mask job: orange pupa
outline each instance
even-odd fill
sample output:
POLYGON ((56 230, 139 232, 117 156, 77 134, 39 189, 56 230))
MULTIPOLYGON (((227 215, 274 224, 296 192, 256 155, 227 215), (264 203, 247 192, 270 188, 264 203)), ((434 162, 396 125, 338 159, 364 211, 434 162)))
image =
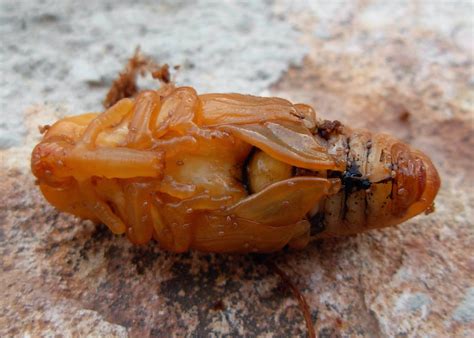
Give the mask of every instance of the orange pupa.
POLYGON ((132 98, 123 98, 102 113, 91 113, 63 118, 50 127, 32 153, 32 170, 46 199, 59 210, 107 225, 114 234, 126 234, 133 243, 143 244, 154 238, 164 249, 176 252, 195 250, 210 252, 272 252, 284 247, 303 248, 313 239, 353 234, 399 224, 431 208, 440 185, 440 178, 428 156, 391 136, 347 128, 339 123, 319 120, 314 110, 306 104, 294 104, 284 99, 235 94, 197 94, 193 88, 166 84, 159 89, 142 91, 132 98))

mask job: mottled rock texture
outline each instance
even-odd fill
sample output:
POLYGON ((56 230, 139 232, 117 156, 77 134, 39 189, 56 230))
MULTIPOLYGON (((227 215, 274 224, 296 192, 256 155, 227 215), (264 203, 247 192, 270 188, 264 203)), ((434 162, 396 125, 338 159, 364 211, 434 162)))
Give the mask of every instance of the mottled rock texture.
POLYGON ((141 336, 230 334, 276 336, 305 335, 306 329, 297 301, 264 260, 272 260, 291 277, 309 303, 317 335, 322 337, 339 336, 463 336, 474 336, 474 221, 474 139, 473 6, 468 2, 414 1, 401 2, 363 1, 333 2, 326 1, 202 2, 192 5, 186 1, 144 2, 104 2, 85 6, 76 2, 0 1, 2 42, 1 59, 2 83, 0 125, 0 272, 0 335, 86 335, 141 336), (39 137, 37 125, 49 123, 62 116, 100 108, 100 103, 113 77, 137 44, 160 61, 183 64, 177 82, 197 86, 200 91, 232 90, 280 96, 314 105, 320 116, 377 131, 389 132, 426 151, 439 169, 442 183, 434 214, 418 217, 397 227, 352 237, 315 242, 303 251, 285 251, 267 257, 190 253, 178 256, 161 251, 155 243, 135 247, 122 237, 114 237, 107 229, 57 212, 43 200, 28 169, 29 153, 39 137))

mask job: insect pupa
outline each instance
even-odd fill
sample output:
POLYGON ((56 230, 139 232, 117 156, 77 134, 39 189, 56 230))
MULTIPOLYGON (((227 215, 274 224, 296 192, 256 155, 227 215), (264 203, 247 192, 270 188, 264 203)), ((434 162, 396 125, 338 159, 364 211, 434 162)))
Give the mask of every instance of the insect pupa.
POLYGON ((105 223, 114 234, 126 234, 133 243, 143 244, 154 238, 164 249, 176 252, 195 250, 210 252, 272 252, 284 247, 303 248, 313 239, 353 234, 399 224, 431 208, 440 185, 440 178, 429 156, 391 136, 362 130, 354 130, 337 122, 330 122, 318 118, 313 108, 304 104, 294 104, 281 98, 231 94, 198 94, 192 87, 179 87, 167 82, 157 90, 132 91, 133 97, 120 97, 102 113, 89 113, 61 119, 45 130, 42 140, 33 150, 31 162, 32 171, 45 198, 58 209, 85 219, 105 223))

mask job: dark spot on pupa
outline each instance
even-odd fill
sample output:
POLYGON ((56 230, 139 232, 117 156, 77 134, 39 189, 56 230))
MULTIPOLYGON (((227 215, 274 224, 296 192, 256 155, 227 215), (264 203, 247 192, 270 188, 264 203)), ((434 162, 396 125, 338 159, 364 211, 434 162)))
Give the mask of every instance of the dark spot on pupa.
POLYGON ((371 186, 371 182, 367 178, 363 177, 362 173, 360 172, 359 167, 356 162, 351 162, 347 167, 346 171, 342 174, 342 183, 344 187, 345 192, 348 193, 355 191, 362 190, 368 190, 371 186))

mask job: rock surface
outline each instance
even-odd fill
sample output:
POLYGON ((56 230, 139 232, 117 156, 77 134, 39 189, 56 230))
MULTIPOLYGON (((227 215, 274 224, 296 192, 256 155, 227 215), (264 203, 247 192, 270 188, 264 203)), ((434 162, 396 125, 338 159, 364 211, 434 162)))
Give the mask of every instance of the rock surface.
POLYGON ((310 305, 316 332, 320 337, 341 336, 474 336, 474 225, 474 138, 473 7, 470 2, 446 3, 432 1, 394 2, 371 1, 349 2, 270 1, 245 3, 201 1, 193 6, 183 1, 146 2, 142 3, 105 1, 97 5, 79 6, 77 2, 16 2, 2 0, 0 65, 3 78, 1 97, 0 149, 0 335, 105 335, 120 336, 207 335, 285 336, 306 334, 306 327, 296 300, 265 260, 273 261, 292 278, 310 305), (267 257, 192 253, 176 255, 161 251, 155 243, 135 247, 122 237, 114 237, 108 230, 57 212, 40 196, 28 167, 30 151, 39 138, 37 125, 49 123, 62 116, 97 109, 111 81, 137 44, 158 60, 183 65, 177 77, 178 83, 195 85, 199 91, 239 91, 280 96, 314 105, 320 116, 377 131, 389 132, 428 152, 441 173, 442 183, 434 214, 420 216, 400 226, 353 237, 315 242, 303 251, 284 251, 267 257))

